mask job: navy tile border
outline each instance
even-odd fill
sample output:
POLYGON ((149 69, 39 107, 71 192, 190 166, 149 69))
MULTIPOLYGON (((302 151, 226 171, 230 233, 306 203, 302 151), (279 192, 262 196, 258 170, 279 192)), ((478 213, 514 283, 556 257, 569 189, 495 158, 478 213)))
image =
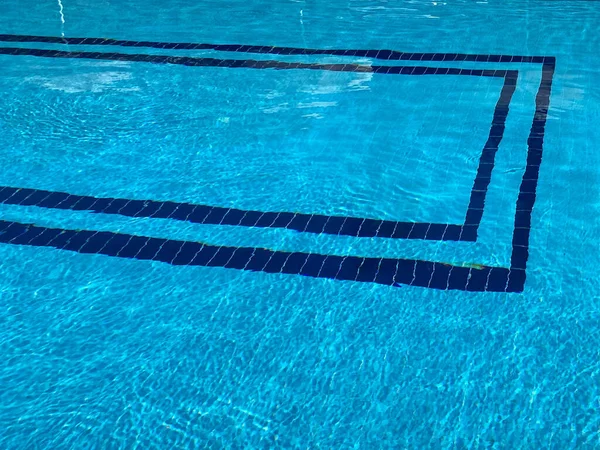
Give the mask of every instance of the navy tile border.
MULTIPOLYGON (((522 292, 525 284, 531 220, 543 150, 543 142, 556 58, 544 56, 474 55, 434 53, 405 53, 388 50, 338 50, 205 44, 179 44, 88 38, 71 38, 0 35, 0 41, 63 43, 85 45, 109 45, 182 49, 200 49, 285 55, 322 55, 361 56, 389 60, 434 61, 464 61, 542 64, 542 79, 536 96, 534 118, 529 137, 526 169, 520 186, 515 217, 510 268, 482 266, 468 267, 416 260, 328 255, 278 251, 256 248, 214 246, 197 242, 179 241, 97 231, 56 229, 0 220, 0 243, 57 248, 72 251, 165 262, 175 265, 211 266, 272 273, 298 274, 312 277, 377 283, 391 286, 408 285, 442 289, 495 292, 522 292)), ((363 66, 352 64, 323 64, 285 63, 278 61, 228 60, 150 55, 127 55, 115 53, 77 52, 13 48, 2 48, 0 53, 15 55, 109 59, 203 66, 286 69, 301 69, 364 71, 417 75, 434 74, 449 74, 479 76, 502 76, 505 81, 495 112, 488 142, 482 154, 473 192, 485 192, 489 183, 494 157, 503 131, 509 103, 516 86, 517 72, 467 69, 443 69, 427 67, 363 66)), ((60 208, 65 201, 73 206, 62 209, 75 209, 78 202, 105 202, 104 212, 115 213, 109 206, 114 202, 137 202, 124 199, 97 199, 54 192, 4 187, 0 191, 22 200, 13 204, 25 204, 30 197, 39 199, 39 206, 60 208)), ((484 195, 472 195, 464 227, 480 221, 483 208, 484 195)), ((170 202, 148 202, 135 206, 156 213, 168 204, 172 212, 184 205, 170 202)), ((152 214, 144 217, 160 217, 152 214)))
POLYGON ((392 286, 410 285, 442 289, 453 289, 473 291, 521 292, 525 277, 525 270, 486 266, 468 267, 418 260, 331 255, 311 253, 278 251, 262 248, 215 246, 198 242, 173 240, 102 231, 58 229, 7 221, 0 221, 0 243, 40 247, 47 247, 87 254, 97 254, 141 260, 159 261, 174 265, 216 267, 272 273, 290 274, 349 281, 374 283, 392 286))
MULTIPOLYGON (((198 223, 260 227, 285 228, 303 232, 332 234, 359 237, 378 237, 385 238, 454 241, 476 241, 495 158, 503 133, 511 99, 516 87, 518 70, 489 70, 408 66, 371 66, 352 64, 322 64, 294 63, 275 61, 237 60, 172 56, 47 50, 13 47, 0 49, 0 54, 15 56, 26 56, 145 62, 157 64, 177 64, 189 66, 288 70, 301 69, 421 76, 426 75, 453 75, 494 77, 503 78, 504 82, 494 112, 487 141, 482 151, 471 193, 464 224, 450 224, 390 221, 377 219, 306 214, 287 212, 246 211, 206 205, 180 205, 184 210, 191 206, 195 207, 194 214, 186 216, 186 220, 202 219, 198 223)), ((100 204, 113 204, 128 201, 125 199, 97 199, 95 212, 108 212, 100 209, 100 204)), ((42 198, 47 191, 41 191, 32 198, 42 198)), ((60 202, 60 209, 67 209, 68 202, 60 202)), ((3 201, 14 204, 15 200, 9 196, 3 201)), ((128 208, 122 208, 123 214, 128 215, 128 208)), ((68 195, 57 191, 56 195, 68 195)), ((142 214, 147 210, 139 211, 135 214, 142 214)), ((78 196, 72 196, 74 202, 78 196)), ((151 217, 139 215, 135 217, 151 217)))
POLYGON ((88 38, 0 34, 0 42, 13 42, 24 43, 31 42, 55 44, 82 45, 113 46, 184 50, 210 50, 226 52, 285 55, 295 55, 314 56, 321 55, 361 57, 392 61, 396 60, 424 61, 481 62, 504 63, 554 63, 555 58, 547 56, 490 55, 478 54, 426 53, 403 52, 392 50, 337 49, 313 49, 289 47, 244 45, 236 44, 186 43, 173 43, 149 41, 122 40, 107 38, 88 38))
MULTIPOLYGON (((62 192, 4 186, 0 186, 0 204, 27 206, 34 206, 57 209, 112 214, 140 218, 159 218, 186 221, 193 223, 238 226, 262 228, 280 228, 303 232, 360 237, 403 238, 438 240, 469 240, 464 236, 470 231, 469 226, 399 222, 351 217, 317 215, 283 212, 265 212, 178 202, 83 196, 62 192)), ((473 232, 468 236, 474 236, 475 230, 472 226, 473 232)))

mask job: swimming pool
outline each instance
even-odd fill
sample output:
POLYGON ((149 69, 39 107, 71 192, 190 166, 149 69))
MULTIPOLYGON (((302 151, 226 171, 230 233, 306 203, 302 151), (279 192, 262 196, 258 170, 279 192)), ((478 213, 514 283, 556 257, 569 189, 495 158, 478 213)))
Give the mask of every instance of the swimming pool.
POLYGON ((593 120, 600 116, 595 27, 600 15, 593 1, 463 2, 219 2, 62 2, 11 5, 0 20, 1 133, 0 218, 2 310, 2 446, 8 448, 129 447, 409 447, 565 448, 599 446, 597 280, 592 271, 598 259, 598 132, 593 120))

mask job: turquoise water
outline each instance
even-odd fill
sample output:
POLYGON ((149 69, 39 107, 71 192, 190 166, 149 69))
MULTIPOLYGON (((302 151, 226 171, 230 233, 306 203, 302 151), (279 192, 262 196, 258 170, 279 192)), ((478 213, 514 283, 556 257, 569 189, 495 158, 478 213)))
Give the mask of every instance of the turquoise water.
MULTIPOLYGON (((186 2, 23 2, 5 5, 0 20, 1 34, 292 47, 306 49, 388 49, 414 53, 548 56, 556 59, 531 226, 525 285, 516 292, 464 292, 466 284, 437 290, 428 271, 421 286, 351 281, 353 277, 322 277, 188 265, 112 256, 109 243, 89 254, 11 237, 15 226, 2 229, 0 281, 0 446, 7 448, 599 448, 598 305, 599 165, 597 120, 600 116, 597 3, 591 1, 429 2, 186 2)), ((518 196, 528 157, 528 141, 542 77, 541 63, 511 62, 377 60, 368 56, 255 54, 206 49, 185 50, 34 42, 1 42, 0 47, 268 61, 356 65, 361 71, 200 67, 109 59, 58 58, 0 54, 0 100, 1 186, 67 193, 82 198, 149 200, 253 211, 438 224, 462 225, 503 83, 501 77, 432 75, 383 75, 369 68, 382 65, 519 71, 475 241, 366 237, 265 226, 236 226, 124 214, 119 212, 4 201, 0 220, 53 230, 89 230, 232 247, 348 257, 400 259, 444 263, 438 266, 515 268, 511 255, 518 196)))

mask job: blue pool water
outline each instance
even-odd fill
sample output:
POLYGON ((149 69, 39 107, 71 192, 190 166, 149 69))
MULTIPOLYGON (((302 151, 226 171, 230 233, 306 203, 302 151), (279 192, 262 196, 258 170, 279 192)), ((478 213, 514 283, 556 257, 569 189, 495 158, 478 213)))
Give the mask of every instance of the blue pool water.
POLYGON ((599 37, 600 11, 595 1, 293 1, 63 1, 6 3, 0 16, 0 255, 0 447, 9 448, 600 448, 599 306, 600 156, 599 37))

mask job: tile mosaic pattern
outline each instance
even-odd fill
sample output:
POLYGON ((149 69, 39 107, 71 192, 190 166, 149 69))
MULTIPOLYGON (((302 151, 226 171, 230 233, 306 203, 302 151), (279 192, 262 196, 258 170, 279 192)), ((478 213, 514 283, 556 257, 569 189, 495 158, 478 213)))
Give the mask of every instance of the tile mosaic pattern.
MULTIPOLYGON (((0 41, 159 48, 164 49, 207 49, 225 52, 257 53, 279 55, 321 55, 358 56, 390 61, 397 60, 438 62, 451 61, 529 63, 541 65, 542 79, 536 98, 535 114, 528 142, 527 164, 518 195, 510 267, 468 267, 418 260, 362 257, 279 251, 257 248, 215 246, 196 242, 170 240, 106 232, 56 229, 0 220, 0 242, 19 245, 40 246, 120 257, 160 261, 175 265, 212 266, 273 273, 297 274, 319 278, 380 283, 392 286, 405 285, 473 291, 521 292, 524 288, 531 219, 542 156, 544 133, 555 62, 554 57, 425 53, 404 53, 391 50, 337 50, 235 45, 168 43, 91 38, 73 38, 7 35, 0 35, 0 41)), ((164 218, 200 223, 252 227, 284 228, 304 232, 366 237, 464 241, 476 241, 495 158, 502 136, 518 76, 518 70, 467 69, 419 66, 369 66, 357 64, 326 64, 292 63, 273 60, 225 59, 157 55, 69 51, 0 47, 0 55, 130 61, 158 64, 174 64, 202 67, 291 70, 304 69, 419 76, 435 75, 499 77, 505 80, 494 113, 487 141, 481 154, 464 224, 441 224, 398 222, 361 218, 278 212, 247 211, 214 206, 147 200, 136 200, 72 195, 67 193, 4 186, 0 188, 0 203, 124 215, 134 217, 164 218)))

